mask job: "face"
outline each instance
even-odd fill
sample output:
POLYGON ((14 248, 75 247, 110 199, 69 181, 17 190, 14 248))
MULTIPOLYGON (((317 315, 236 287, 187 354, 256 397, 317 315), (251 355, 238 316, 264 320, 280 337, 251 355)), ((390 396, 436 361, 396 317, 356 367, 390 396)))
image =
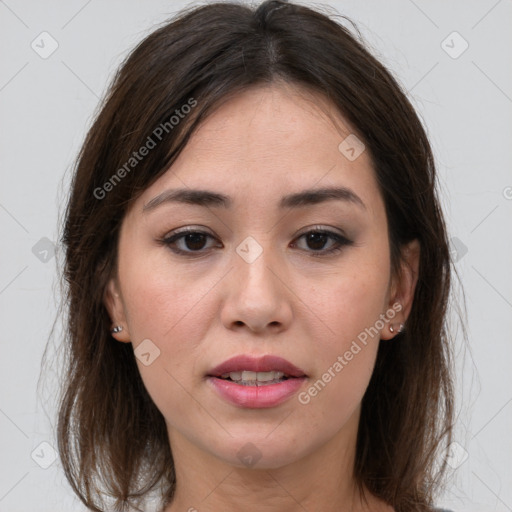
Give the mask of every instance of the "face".
POLYGON ((253 88, 230 99, 202 124, 172 167, 137 200, 124 219, 119 239, 118 274, 109 283, 105 300, 113 322, 124 326, 123 332, 114 335, 119 341, 132 343, 137 355, 137 364, 147 390, 165 418, 173 452, 186 447, 238 467, 246 463, 245 454, 257 456, 259 468, 280 467, 306 456, 339 438, 355 440, 361 402, 373 370, 380 338, 391 338, 390 324, 397 328, 407 312, 407 292, 396 307, 398 295, 404 290, 391 278, 387 218, 367 150, 355 158, 354 139, 348 139, 354 150, 339 144, 354 131, 338 116, 336 124, 325 111, 335 112, 321 97, 286 85, 253 88), (216 195, 175 196, 174 191, 208 191, 216 195), (236 356, 243 358, 217 371, 217 366, 236 356), (315 192, 328 189, 340 189, 329 194, 315 192), (268 371, 283 371, 285 379, 268 371), (281 380, 273 384, 263 383, 264 379, 281 380), (291 366, 265 355, 285 359, 291 366), (230 380, 219 377, 219 373, 230 374, 230 380))

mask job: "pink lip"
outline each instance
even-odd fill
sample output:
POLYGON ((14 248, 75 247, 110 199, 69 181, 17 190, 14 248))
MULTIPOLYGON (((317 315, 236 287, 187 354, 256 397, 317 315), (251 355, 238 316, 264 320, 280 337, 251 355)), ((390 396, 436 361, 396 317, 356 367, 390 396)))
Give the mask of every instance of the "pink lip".
POLYGON ((298 368, 290 362, 278 356, 267 355, 257 358, 247 355, 239 355, 231 358, 225 361, 210 371, 208 376, 219 377, 223 374, 233 372, 247 370, 257 372, 280 371, 289 376, 296 377, 302 377, 306 376, 304 371, 298 368))
POLYGON ((307 378, 304 372, 288 361, 280 357, 267 355, 259 358, 244 355, 234 357, 215 367, 207 376, 207 380, 216 392, 223 398, 235 405, 248 408, 267 408, 279 405, 297 392, 307 378), (220 378, 221 374, 245 370, 257 372, 280 371, 291 377, 279 383, 260 386, 249 386, 240 384, 220 378))

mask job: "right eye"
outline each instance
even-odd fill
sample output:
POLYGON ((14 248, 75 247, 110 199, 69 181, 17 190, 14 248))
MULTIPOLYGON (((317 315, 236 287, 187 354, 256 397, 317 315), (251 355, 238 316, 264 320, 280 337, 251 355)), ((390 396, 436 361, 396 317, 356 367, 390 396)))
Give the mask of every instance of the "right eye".
POLYGON ((204 250, 208 238, 215 240, 215 239, 210 233, 187 228, 189 229, 182 230, 166 236, 159 240, 163 244, 169 247, 174 253, 182 255, 201 255, 208 251, 208 249, 204 250))

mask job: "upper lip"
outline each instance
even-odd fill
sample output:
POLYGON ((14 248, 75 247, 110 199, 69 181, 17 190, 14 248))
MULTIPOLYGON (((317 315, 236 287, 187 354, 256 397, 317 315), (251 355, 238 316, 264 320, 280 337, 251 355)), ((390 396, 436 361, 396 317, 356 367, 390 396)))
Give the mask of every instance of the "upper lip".
POLYGON ((218 365, 209 372, 209 376, 219 377, 224 374, 232 372, 245 371, 261 372, 278 371, 292 377, 301 377, 306 376, 305 372, 285 359, 278 356, 270 355, 265 355, 261 357, 255 357, 248 355, 239 355, 231 358, 218 365))

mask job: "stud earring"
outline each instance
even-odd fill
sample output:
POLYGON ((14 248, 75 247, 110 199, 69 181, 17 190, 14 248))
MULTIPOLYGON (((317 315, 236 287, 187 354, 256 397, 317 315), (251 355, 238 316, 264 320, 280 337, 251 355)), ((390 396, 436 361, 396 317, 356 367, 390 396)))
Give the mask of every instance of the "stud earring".
POLYGON ((123 328, 124 327, 117 325, 119 326, 115 326, 112 330, 111 328, 111 332, 112 334, 121 332, 123 328))
MULTIPOLYGON (((396 332, 398 334, 399 334, 405 330, 405 325, 401 323, 400 323, 397 331, 396 332)), ((396 333, 395 332, 395 327, 394 329, 393 324, 389 324, 389 332, 392 334, 396 333)))

